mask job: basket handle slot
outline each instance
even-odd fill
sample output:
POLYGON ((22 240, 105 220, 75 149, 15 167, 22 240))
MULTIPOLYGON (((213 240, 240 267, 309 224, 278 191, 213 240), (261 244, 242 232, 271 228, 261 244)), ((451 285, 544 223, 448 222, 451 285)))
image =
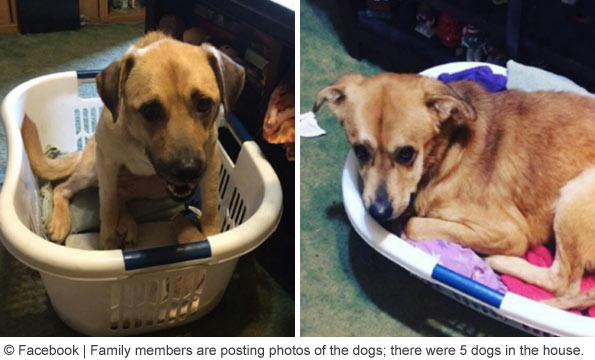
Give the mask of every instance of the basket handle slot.
POLYGON ((133 270, 156 266, 176 263, 185 261, 210 258, 212 256, 210 244, 208 240, 194 242, 160 247, 138 250, 123 251, 124 264, 126 270, 133 270))
POLYGON ((505 295, 502 293, 464 276, 441 265, 436 265, 433 270, 431 275, 432 279, 436 280, 449 286, 484 303, 499 309, 505 295))

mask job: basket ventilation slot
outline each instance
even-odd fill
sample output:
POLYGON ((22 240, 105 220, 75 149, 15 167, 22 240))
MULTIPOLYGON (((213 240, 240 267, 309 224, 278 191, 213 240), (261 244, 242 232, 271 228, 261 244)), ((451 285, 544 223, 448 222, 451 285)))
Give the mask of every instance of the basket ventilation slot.
POLYGON ((83 150, 84 147, 93 133, 94 133, 103 107, 99 106, 97 107, 79 108, 74 110, 74 122, 75 134, 77 146, 77 150, 79 151, 83 150))
POLYGON ((112 285, 111 294, 110 325, 111 331, 125 331, 131 329, 135 329, 159 326, 184 321, 196 314, 198 310, 207 272, 204 266, 197 270, 187 271, 166 277, 159 280, 153 279, 140 282, 125 282, 112 285))
POLYGON ((222 218, 223 220, 220 231, 223 232, 240 225, 246 217, 247 207, 237 188, 230 183, 230 175, 222 165, 220 173, 219 192, 220 200, 219 210, 221 210, 221 203, 228 203, 229 204, 224 211, 222 218), (231 197, 229 197, 229 192, 231 192, 231 197))

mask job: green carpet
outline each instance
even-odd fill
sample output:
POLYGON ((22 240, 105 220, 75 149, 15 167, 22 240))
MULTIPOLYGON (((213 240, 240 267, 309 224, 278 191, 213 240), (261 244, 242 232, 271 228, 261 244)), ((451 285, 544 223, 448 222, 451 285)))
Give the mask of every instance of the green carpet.
MULTIPOLYGON (((343 130, 329 110, 325 107, 316 115, 320 124, 329 133, 321 138, 301 140, 301 185, 301 336, 511 336, 524 334, 465 307, 431 289, 369 247, 353 230, 344 211, 341 195, 340 178, 348 147, 343 130)), ((371 63, 350 58, 338 37, 331 16, 337 16, 333 0, 305 1, 301 0, 301 90, 300 109, 303 113, 311 110, 316 93, 345 72, 360 72, 368 75, 383 71, 371 63)))
MULTIPOLYGON (((18 84, 37 76, 67 70, 103 68, 123 54, 130 45, 143 34, 144 24, 121 24, 123 25, 89 26, 77 31, 30 35, 13 34, 0 36, 0 100, 18 84)), ((249 254, 240 260, 222 301, 210 314, 193 324, 152 334, 162 336, 294 336, 294 301, 272 278, 267 271, 249 254)), ((0 336, 68 336, 77 334, 62 323, 53 310, 38 273, 28 268, 11 256, 4 248, 0 245, 0 336)), ((4 178, 6 163, 6 139, 3 125, 0 125, 0 185, 4 178)))

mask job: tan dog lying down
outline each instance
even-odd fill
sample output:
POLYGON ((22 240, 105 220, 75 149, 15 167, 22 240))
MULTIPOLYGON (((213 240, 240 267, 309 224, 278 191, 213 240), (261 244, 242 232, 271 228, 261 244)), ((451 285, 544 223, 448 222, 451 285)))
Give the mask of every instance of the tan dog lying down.
POLYGON ((473 82, 457 82, 446 85, 437 80, 416 75, 383 73, 369 78, 354 74, 343 76, 330 86, 320 91, 316 100, 315 111, 326 101, 339 119, 359 161, 363 187, 363 200, 370 214, 379 221, 395 219, 404 212, 413 197, 416 214, 406 225, 406 236, 417 241, 444 238, 489 256, 486 261, 497 271, 515 276, 555 293, 558 297, 547 302, 562 308, 579 308, 595 304, 595 290, 579 294, 581 277, 586 270, 594 270, 595 264, 595 99, 566 93, 508 91, 492 94, 473 82), (537 267, 520 258, 533 246, 547 242, 553 235, 556 240, 556 255, 552 268, 537 267))
POLYGON ((136 224, 126 206, 126 200, 133 198, 160 198, 168 195, 176 201, 186 201, 198 186, 201 192, 203 212, 201 223, 202 232, 207 236, 219 233, 218 200, 218 185, 220 165, 217 144, 218 132, 215 122, 221 102, 227 114, 241 93, 244 83, 244 69, 225 55, 209 45, 199 47, 178 42, 161 33, 153 32, 146 35, 119 60, 115 61, 97 76, 97 90, 105 106, 97 126, 96 132, 81 152, 54 161, 43 156, 34 124, 26 116, 21 129, 26 150, 34 172, 39 176, 52 180, 68 178, 54 189, 54 211, 47 230, 52 241, 62 243, 70 231, 69 199, 77 192, 86 187, 99 186, 100 214, 100 249, 113 249, 136 241, 136 224))

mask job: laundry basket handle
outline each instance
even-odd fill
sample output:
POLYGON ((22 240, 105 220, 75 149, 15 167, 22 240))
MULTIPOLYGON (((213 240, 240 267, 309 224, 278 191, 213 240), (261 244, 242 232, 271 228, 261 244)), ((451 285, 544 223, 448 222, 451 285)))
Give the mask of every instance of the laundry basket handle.
POLYGON ((232 133, 236 135, 241 143, 248 141, 254 141, 254 139, 250 133, 246 128, 239 118, 233 112, 228 115, 227 120, 228 128, 231 128, 232 133))
POLYGON ((139 250, 133 250, 123 251, 124 264, 126 270, 133 270, 156 266, 176 263, 185 261, 210 258, 212 254, 210 244, 208 240, 201 241, 139 250))
POLYGON ((82 80, 85 79, 94 79, 98 73, 99 73, 103 70, 99 69, 90 69, 88 70, 76 70, 77 78, 78 79, 82 80))
POLYGON ((437 264, 431 274, 432 279, 436 280, 464 293, 486 304, 499 308, 504 298, 504 294, 469 278, 459 274, 441 265, 437 264))

